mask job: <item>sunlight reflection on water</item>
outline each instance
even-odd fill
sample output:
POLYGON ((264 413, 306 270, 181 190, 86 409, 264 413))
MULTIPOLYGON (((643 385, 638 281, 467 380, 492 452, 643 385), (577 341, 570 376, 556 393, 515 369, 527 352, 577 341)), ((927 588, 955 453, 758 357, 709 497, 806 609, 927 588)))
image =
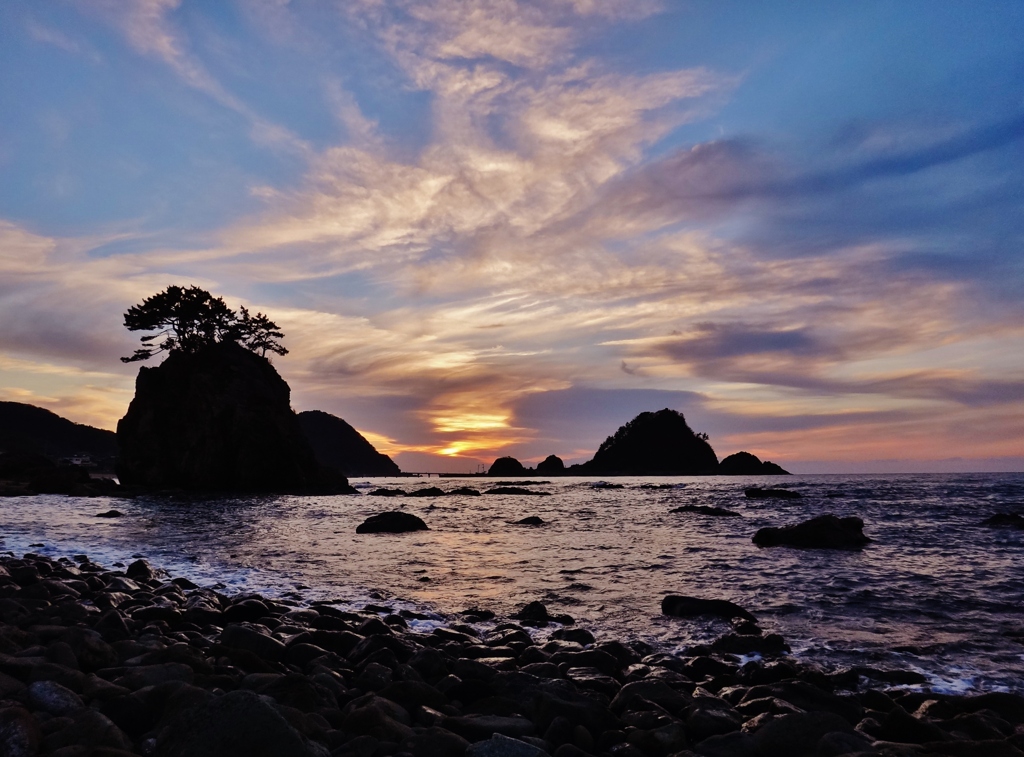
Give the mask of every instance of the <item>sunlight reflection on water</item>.
MULTIPOLYGON (((387 499, 380 497, 260 497, 183 501, 149 498, 122 500, 31 497, 4 500, 3 548, 20 554, 39 541, 48 546, 33 550, 57 556, 84 552, 107 566, 142 553, 155 564, 201 583, 279 595, 296 591, 306 599, 337 599, 355 605, 386 598, 451 614, 475 605, 506 614, 535 599, 572 616, 602 637, 636 637, 674 650, 722 632, 722 626, 661 617, 658 607, 664 593, 680 593, 731 600, 755 612, 766 629, 783 633, 800 655, 833 666, 855 663, 921 669, 952 690, 960 686, 1024 688, 1024 624, 1021 617, 1024 583, 1020 568, 1024 532, 987 529, 978 524, 995 511, 1020 509, 1024 500, 1024 474, 908 476, 794 476, 784 484, 805 494, 804 500, 747 500, 742 488, 765 480, 738 478, 618 479, 623 489, 601 489, 584 479, 556 479, 542 487, 551 497, 500 496, 387 499), (874 543, 860 553, 757 548, 749 540, 758 527, 799 521, 825 512, 862 517, 874 543), (372 513, 399 508, 420 515, 430 526, 430 531, 399 535, 356 535, 355 526, 372 513), (707 504, 738 511, 740 519, 667 511, 682 504, 707 504), (527 515, 538 515, 548 523, 540 528, 509 525, 527 515), (93 517, 114 506, 127 515, 110 521, 93 517), (674 489, 639 489, 650 481, 677 483, 674 489)), ((356 484, 414 489, 439 484, 436 479, 359 479, 356 484)), ((441 488, 488 487, 487 480, 441 480, 441 488)))

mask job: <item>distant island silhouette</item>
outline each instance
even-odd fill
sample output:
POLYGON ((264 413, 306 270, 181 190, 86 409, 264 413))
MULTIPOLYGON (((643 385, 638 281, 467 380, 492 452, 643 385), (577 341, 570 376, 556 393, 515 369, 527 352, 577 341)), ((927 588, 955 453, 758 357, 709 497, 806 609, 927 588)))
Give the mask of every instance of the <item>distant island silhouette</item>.
POLYGON ((514 457, 507 456, 496 459, 488 471, 489 476, 508 477, 538 474, 553 476, 562 475, 638 476, 647 475, 790 475, 782 467, 769 461, 762 461, 751 453, 742 450, 719 461, 705 434, 693 432, 681 412, 666 408, 659 411, 642 413, 621 427, 604 441, 591 461, 566 467, 560 458, 552 454, 534 469, 526 467, 514 457))
MULTIPOLYGON (((343 419, 316 409, 296 414, 290 406, 290 388, 266 357, 268 353, 286 355, 281 328, 264 314, 232 309, 222 300, 199 287, 170 286, 125 311, 123 324, 131 331, 143 331, 142 346, 122 361, 136 363, 166 352, 166 359, 156 367, 140 367, 134 398, 114 433, 66 420, 47 410, 22 403, 0 402, 0 494, 59 493, 84 495, 110 493, 114 482, 90 479, 89 471, 116 469, 123 489, 141 491, 168 490, 253 493, 354 493, 347 476, 402 476, 400 468, 343 419)), ((487 475, 498 477, 581 475, 787 475, 787 471, 748 452, 738 452, 719 461, 705 434, 693 432, 681 412, 667 408, 639 414, 606 439, 589 462, 567 466, 557 455, 549 455, 532 470, 510 455, 495 459, 487 475)))

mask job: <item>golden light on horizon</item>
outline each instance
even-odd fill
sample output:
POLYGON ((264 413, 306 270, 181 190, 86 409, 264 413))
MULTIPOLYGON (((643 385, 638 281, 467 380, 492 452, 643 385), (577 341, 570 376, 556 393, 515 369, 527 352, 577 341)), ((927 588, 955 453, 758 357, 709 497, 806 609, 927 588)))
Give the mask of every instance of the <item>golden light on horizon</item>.
POLYGON ((486 431, 509 428, 511 416, 507 413, 497 413, 489 414, 485 413, 469 412, 469 413, 434 416, 433 421, 434 430, 443 433, 486 431))

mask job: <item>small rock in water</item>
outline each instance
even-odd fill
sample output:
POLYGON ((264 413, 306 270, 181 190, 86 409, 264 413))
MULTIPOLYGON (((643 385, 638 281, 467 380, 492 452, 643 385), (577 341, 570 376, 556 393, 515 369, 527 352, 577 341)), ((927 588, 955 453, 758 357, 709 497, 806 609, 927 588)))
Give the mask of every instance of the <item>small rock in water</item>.
POLYGON ((556 622, 565 625, 574 625, 575 621, 572 617, 566 614, 554 615, 549 614, 545 605, 538 601, 534 601, 527 604, 517 613, 511 617, 522 622, 523 624, 538 627, 545 627, 550 622, 556 622))
POLYGON ((155 574, 150 565, 144 559, 138 559, 127 567, 125 573, 127 577, 133 580, 139 580, 148 581, 154 578, 155 574))
POLYGON ((95 515, 95 517, 106 518, 114 518, 123 517, 125 514, 115 509, 112 509, 95 515))
POLYGON ((661 609, 663 614, 676 617, 691 618, 706 616, 716 617, 728 621, 734 618, 740 618, 756 624, 756 618, 748 611, 736 604, 727 600, 711 599, 706 599, 682 595, 666 595, 662 601, 661 609))
POLYGON ((1007 527, 1024 530, 1024 514, 1018 513, 997 513, 982 522, 982 525, 993 527, 1007 527))
POLYGON ((545 525, 545 521, 538 516, 528 516, 512 523, 515 525, 536 526, 545 525))
POLYGON ((674 508, 669 511, 671 513, 683 513, 690 512, 714 516, 741 516, 737 512, 722 508, 712 506, 692 505, 686 505, 674 508))
POLYGON ((368 493, 368 496, 383 496, 388 497, 407 496, 407 493, 403 490, 399 489, 379 488, 368 493))
POLYGON ((422 489, 416 490, 406 493, 406 497, 434 497, 445 496, 447 493, 438 487, 429 487, 422 489))
POLYGON ((782 527, 771 527, 759 529, 751 540, 760 547, 783 546, 820 549, 859 549, 872 540, 863 534, 863 521, 856 517, 839 518, 832 514, 826 514, 798 524, 782 527))
POLYGON ((428 526, 421 519, 414 515, 399 511, 391 511, 372 516, 357 527, 356 533, 401 533, 422 530, 428 530, 428 526))
POLYGON ((550 492, 537 491, 518 487, 511 486, 509 487, 497 487, 490 489, 485 492, 487 494, 510 495, 550 496, 550 492))
POLYGON ((451 495, 464 496, 480 496, 481 494, 478 490, 468 487, 460 487, 455 489, 450 492, 451 495))
POLYGON ((751 487, 744 490, 745 497, 753 499, 767 499, 771 498, 784 499, 798 499, 803 497, 799 492, 778 488, 771 488, 751 487))
POLYGON ((470 622, 475 622, 491 620, 495 618, 495 613, 489 610, 477 608, 471 608, 459 613, 470 622))

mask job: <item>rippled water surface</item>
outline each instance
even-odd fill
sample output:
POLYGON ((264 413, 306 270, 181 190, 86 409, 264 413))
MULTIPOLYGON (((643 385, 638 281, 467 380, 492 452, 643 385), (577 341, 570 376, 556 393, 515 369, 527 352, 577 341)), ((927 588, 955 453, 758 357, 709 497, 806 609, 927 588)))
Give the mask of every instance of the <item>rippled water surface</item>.
MULTIPOLYGON (((295 496, 188 501, 148 498, 113 500, 46 496, 3 499, 2 549, 59 556, 83 553, 106 565, 137 555, 201 583, 306 599, 336 599, 351 606, 386 600, 450 614, 474 606, 506 614, 537 598, 554 611, 569 613, 601 638, 638 638, 673 650, 722 632, 723 627, 660 616, 660 600, 666 592, 729 599, 753 611, 767 629, 784 634, 797 654, 832 668, 851 663, 921 670, 940 688, 952 690, 1024 689, 1024 532, 983 527, 979 523, 994 512, 1024 510, 1024 474, 951 475, 793 476, 784 485, 805 495, 801 500, 748 500, 742 489, 766 480, 726 477, 614 479, 623 488, 602 488, 592 479, 567 478, 532 487, 552 496, 455 496, 395 499, 372 496, 324 497, 295 496), (826 512, 862 517, 873 543, 860 552, 757 548, 750 538, 759 527, 797 522, 826 512), (423 517, 431 530, 403 535, 356 535, 355 527, 370 514, 399 508, 423 517), (683 504, 715 505, 740 512, 741 518, 668 512, 683 504), (549 523, 536 529, 509 523, 531 514, 549 523), (112 507, 126 513, 121 519, 98 519, 94 514, 112 507), (669 483, 672 489, 640 488, 669 483)), ((448 490, 467 485, 484 490, 494 482, 435 478, 354 480, 364 492, 383 485, 411 489, 437 485, 448 490)))

